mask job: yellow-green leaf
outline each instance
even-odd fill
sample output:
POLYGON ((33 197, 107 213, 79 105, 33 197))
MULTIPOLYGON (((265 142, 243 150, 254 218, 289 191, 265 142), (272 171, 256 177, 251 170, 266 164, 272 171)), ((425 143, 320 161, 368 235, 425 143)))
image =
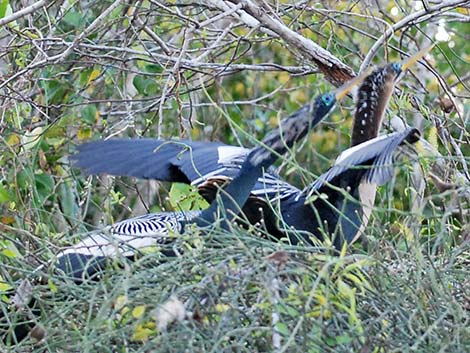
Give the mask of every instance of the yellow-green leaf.
POLYGON ((90 74, 88 78, 87 84, 88 82, 88 84, 92 81, 99 77, 101 73, 99 69, 94 69, 90 74))
POLYGON ((57 293, 58 291, 58 289, 54 282, 50 279, 48 279, 48 286, 50 290, 54 293, 57 293))
POLYGON ((9 258, 13 258, 17 257, 17 253, 11 249, 10 249, 6 248, 8 249, 3 249, 1 252, 3 255, 9 258))
POLYGON ((144 325, 139 324, 134 332, 132 337, 132 341, 147 341, 150 335, 152 334, 153 330, 152 330, 148 328, 144 327, 144 325))
POLYGON ((145 305, 141 305, 136 307, 132 310, 132 316, 136 319, 137 319, 141 318, 144 314, 146 309, 145 305))
POLYGON ((77 134, 77 138, 80 140, 87 140, 91 138, 92 136, 92 129, 88 127, 82 127, 78 130, 77 134))

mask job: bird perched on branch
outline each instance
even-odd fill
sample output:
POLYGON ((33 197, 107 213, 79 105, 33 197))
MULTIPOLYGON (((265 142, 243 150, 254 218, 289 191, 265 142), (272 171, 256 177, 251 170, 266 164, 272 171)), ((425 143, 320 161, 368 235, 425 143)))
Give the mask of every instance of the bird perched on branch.
MULTIPOLYGON (((250 223, 254 224, 262 222, 267 233, 276 238, 288 237, 292 243, 298 244, 299 236, 290 234, 294 230, 303 234, 302 239, 311 245, 315 238, 323 239, 327 236, 333 239, 336 248, 340 248, 345 242, 351 243, 358 238, 367 223, 375 197, 376 183, 383 183, 387 181, 383 176, 376 180, 377 173, 367 173, 367 166, 382 167, 384 162, 389 161, 398 144, 414 140, 415 130, 409 130, 406 135, 394 134, 388 136, 379 144, 372 143, 358 148, 343 152, 343 155, 354 154, 341 162, 354 162, 331 180, 322 176, 320 180, 327 180, 332 187, 323 184, 320 188, 318 182, 301 190, 284 181, 271 169, 257 180, 243 209, 244 214, 250 223), (323 195, 322 199, 311 200, 311 193, 321 191, 323 195), (281 220, 273 211, 273 206, 279 202, 281 220), (370 153, 372 148, 382 147, 385 150, 376 150, 374 156, 370 153), (347 192, 351 197, 344 197, 347 192), (347 213, 354 212, 354 217, 347 213), (363 180, 364 174, 369 176, 363 180)), ((109 174, 191 184, 197 187, 201 195, 210 202, 214 199, 220 182, 232 178, 238 171, 249 150, 239 147, 229 146, 211 142, 171 141, 152 139, 118 139, 86 143, 78 148, 79 153, 72 157, 75 166, 82 168, 87 174, 109 174)), ((431 49, 426 48, 402 63, 395 62, 377 69, 366 78, 359 89, 352 132, 351 145, 353 147, 378 136, 378 132, 395 84, 400 75, 431 49)))
MULTIPOLYGON (((151 214, 129 219, 115 224, 101 231, 90 234, 80 242, 59 253, 51 264, 58 270, 78 282, 97 273, 105 267, 108 261, 119 255, 123 257, 134 257, 140 248, 152 246, 165 241, 170 231, 184 233, 186 225, 191 224, 206 226, 216 222, 219 211, 223 212, 226 217, 220 224, 225 228, 241 208, 249 196, 251 191, 262 175, 263 169, 271 166, 279 156, 283 154, 332 111, 337 101, 343 98, 356 85, 365 77, 358 77, 335 91, 321 95, 281 122, 280 130, 275 130, 264 139, 262 145, 251 150, 236 171, 232 180, 220 193, 206 210, 185 212, 167 212, 151 214)), ((32 326, 27 323, 20 323, 13 326, 13 332, 2 335, 4 341, 20 341, 27 335, 32 326)), ((40 275, 44 265, 33 272, 32 277, 40 275)), ((33 303, 22 303, 23 308, 33 303)), ((0 310, 0 319, 4 313, 0 310)), ((174 149, 169 149, 173 153, 174 149)))

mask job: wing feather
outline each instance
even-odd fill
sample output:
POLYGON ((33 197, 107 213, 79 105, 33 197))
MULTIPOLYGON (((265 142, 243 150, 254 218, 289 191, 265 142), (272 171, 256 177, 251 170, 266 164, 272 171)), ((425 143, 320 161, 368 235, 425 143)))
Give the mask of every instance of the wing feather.
POLYGON ((419 133, 417 129, 409 128, 404 131, 381 136, 353 147, 343 152, 338 158, 335 163, 327 172, 323 174, 310 186, 303 191, 303 194, 307 194, 308 198, 327 184, 332 183, 344 173, 349 170, 356 168, 360 168, 364 169, 364 173, 363 178, 369 182, 382 185, 391 179, 394 173, 393 160, 394 154, 397 148, 406 141, 413 143, 417 141, 419 133))

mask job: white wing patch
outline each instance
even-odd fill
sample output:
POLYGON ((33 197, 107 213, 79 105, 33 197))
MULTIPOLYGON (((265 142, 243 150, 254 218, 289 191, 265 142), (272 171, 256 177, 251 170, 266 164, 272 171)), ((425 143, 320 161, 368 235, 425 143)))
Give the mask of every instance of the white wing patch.
MULTIPOLYGON (((210 178, 214 176, 222 178, 226 176, 223 173, 229 168, 223 167, 220 168, 215 170, 209 173, 208 173, 201 177, 196 179, 191 182, 191 185, 198 187, 201 183, 205 182, 210 178)), ((231 179, 232 178, 228 179, 231 180, 231 179)))
POLYGON ((233 159, 247 156, 250 150, 245 148, 233 146, 222 146, 218 147, 218 155, 219 157, 217 162, 222 165, 226 164, 230 164, 230 163, 233 159))
POLYGON ((373 206, 374 206, 377 189, 377 185, 374 183, 361 182, 358 189, 359 193, 360 201, 362 205, 362 223, 359 230, 353 238, 351 244, 358 240, 362 235, 367 227, 372 210, 373 206))

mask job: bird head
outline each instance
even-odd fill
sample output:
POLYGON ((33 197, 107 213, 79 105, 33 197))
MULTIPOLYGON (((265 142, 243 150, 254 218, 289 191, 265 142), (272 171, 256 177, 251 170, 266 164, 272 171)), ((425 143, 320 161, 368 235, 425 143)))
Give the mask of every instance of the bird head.
POLYGON ((386 66, 386 70, 390 73, 395 81, 397 80, 401 73, 407 70, 419 60, 425 56, 425 55, 431 51, 435 44, 429 46, 422 49, 407 59, 403 61, 399 62, 394 62, 386 66))
POLYGON ((371 70, 368 70, 362 74, 357 76, 346 83, 340 87, 333 91, 322 94, 315 97, 312 103, 311 109, 312 115, 311 113, 312 119, 311 126, 315 126, 329 114, 336 105, 336 103, 342 99, 352 91, 354 87, 360 85, 365 78, 370 74, 371 70))
POLYGON ((336 90, 319 95, 309 104, 305 105, 300 109, 281 121, 279 128, 274 130, 263 139, 263 145, 268 146, 268 149, 261 146, 255 149, 250 153, 245 162, 258 167, 269 167, 277 158, 277 154, 282 154, 296 142, 302 138, 332 111, 338 101, 348 94, 355 86, 360 84, 368 74, 367 72, 351 80, 336 90), (270 152, 274 150, 276 154, 270 152))

